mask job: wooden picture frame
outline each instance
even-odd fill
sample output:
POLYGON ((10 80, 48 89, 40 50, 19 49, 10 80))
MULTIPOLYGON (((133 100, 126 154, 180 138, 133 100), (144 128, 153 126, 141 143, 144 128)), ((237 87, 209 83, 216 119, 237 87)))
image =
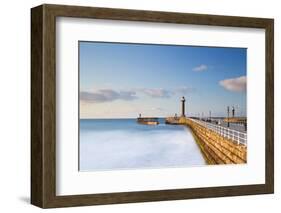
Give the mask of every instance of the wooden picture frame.
POLYGON ((73 6, 53 5, 45 4, 31 9, 31 204, 44 208, 108 204, 142 202, 214 197, 261 194, 274 193, 274 23, 273 19, 256 18, 225 16, 192 14, 148 11, 73 6), (56 66, 56 17, 88 18, 118 20, 185 24, 238 27, 257 28, 265 29, 266 39, 266 74, 266 135, 265 139, 266 143, 266 169, 265 184, 200 188, 126 192, 118 193, 112 193, 60 196, 56 196, 56 66))

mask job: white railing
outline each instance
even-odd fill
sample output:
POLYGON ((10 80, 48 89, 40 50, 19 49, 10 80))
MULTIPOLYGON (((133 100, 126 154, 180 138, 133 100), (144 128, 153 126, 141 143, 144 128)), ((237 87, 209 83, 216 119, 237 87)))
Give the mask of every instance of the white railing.
POLYGON ((226 138, 236 142, 238 144, 242 144, 246 146, 247 146, 247 133, 242 132, 232 129, 224 127, 218 125, 203 121, 194 119, 190 119, 190 120, 211 130, 226 138))

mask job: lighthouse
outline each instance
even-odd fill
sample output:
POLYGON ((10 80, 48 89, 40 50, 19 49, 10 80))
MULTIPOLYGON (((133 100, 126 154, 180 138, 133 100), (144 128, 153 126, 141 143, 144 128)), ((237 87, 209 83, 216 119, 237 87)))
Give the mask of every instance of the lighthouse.
POLYGON ((182 105, 182 110, 181 108, 182 113, 181 116, 184 117, 185 117, 185 99, 184 95, 181 99, 182 105))

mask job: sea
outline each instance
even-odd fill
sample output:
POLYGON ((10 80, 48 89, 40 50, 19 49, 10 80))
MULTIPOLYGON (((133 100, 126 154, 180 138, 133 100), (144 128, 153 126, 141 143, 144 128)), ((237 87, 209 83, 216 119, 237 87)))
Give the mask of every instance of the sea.
POLYGON ((160 125, 148 125, 138 124, 135 119, 80 119, 79 148, 79 171, 85 172, 107 170, 136 169, 145 169, 177 167, 186 167, 207 165, 194 138, 189 128, 185 126, 165 124, 164 119, 160 118, 160 125))

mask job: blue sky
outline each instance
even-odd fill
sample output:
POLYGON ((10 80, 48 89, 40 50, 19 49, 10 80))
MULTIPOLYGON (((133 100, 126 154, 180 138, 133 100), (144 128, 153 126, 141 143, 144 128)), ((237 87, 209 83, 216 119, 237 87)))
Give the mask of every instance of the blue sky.
POLYGON ((210 110, 214 116, 226 116, 226 106, 235 106, 238 115, 244 116, 246 112, 246 54, 247 50, 244 48, 223 48, 188 46, 111 43, 95 42, 79 42, 80 62, 80 118, 120 118, 137 117, 140 112, 144 116, 157 116, 162 117, 175 115, 175 113, 180 114, 180 97, 185 96, 187 103, 186 107, 187 115, 190 116, 201 114, 208 115, 210 110))

